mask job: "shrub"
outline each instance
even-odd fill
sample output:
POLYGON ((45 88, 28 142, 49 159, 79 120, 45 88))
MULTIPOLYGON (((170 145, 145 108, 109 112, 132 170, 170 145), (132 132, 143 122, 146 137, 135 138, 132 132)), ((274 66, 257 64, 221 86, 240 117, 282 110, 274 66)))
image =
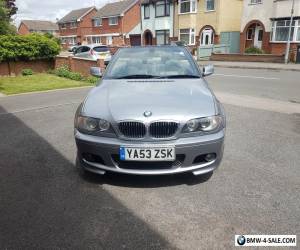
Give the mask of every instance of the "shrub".
POLYGON ((60 77, 64 77, 72 80, 80 81, 84 79, 84 78, 81 74, 77 72, 73 72, 69 70, 68 66, 64 65, 65 66, 62 66, 58 68, 54 71, 52 72, 55 74, 60 77))
POLYGON ((26 76, 33 75, 33 73, 32 69, 23 69, 21 73, 22 73, 23 76, 26 76))
POLYGON ((26 60, 47 59, 55 58, 54 57, 59 54, 60 50, 60 46, 55 40, 44 35, 38 34, 31 34, 23 36, 13 35, 6 35, 0 36, 0 61, 11 61, 26 60))
POLYGON ((98 80, 98 78, 93 76, 89 76, 91 77, 88 77, 84 80, 87 82, 94 84, 96 84, 98 80))
POLYGON ((81 81, 83 78, 81 74, 77 72, 69 72, 68 78, 72 80, 81 81))
POLYGON ((68 76, 69 76, 70 71, 68 67, 69 66, 63 65, 65 66, 62 66, 56 69, 55 72, 55 73, 57 76, 69 78, 68 76))
POLYGON ((245 52, 245 53, 250 54, 264 54, 265 52, 263 50, 256 47, 250 47, 246 49, 245 52))

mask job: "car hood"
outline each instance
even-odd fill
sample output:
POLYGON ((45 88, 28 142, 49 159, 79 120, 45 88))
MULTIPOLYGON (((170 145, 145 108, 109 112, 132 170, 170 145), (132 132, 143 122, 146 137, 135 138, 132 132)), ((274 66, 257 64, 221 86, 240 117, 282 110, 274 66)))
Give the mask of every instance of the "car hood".
POLYGON ((145 120, 144 111, 151 111, 152 115, 148 119, 156 120, 157 119, 183 120, 214 115, 216 114, 214 96, 203 79, 165 79, 125 80, 104 80, 100 86, 93 89, 86 98, 84 106, 83 113, 88 116, 108 119, 112 119, 116 121, 133 119, 136 120, 145 120))

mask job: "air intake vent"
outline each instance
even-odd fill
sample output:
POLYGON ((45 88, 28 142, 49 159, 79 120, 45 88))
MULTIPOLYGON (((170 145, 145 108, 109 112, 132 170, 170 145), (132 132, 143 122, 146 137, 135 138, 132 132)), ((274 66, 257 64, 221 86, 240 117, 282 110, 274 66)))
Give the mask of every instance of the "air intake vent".
POLYGON ((131 138, 142 138, 145 136, 146 132, 146 128, 144 124, 140 122, 120 122, 119 125, 119 129, 122 134, 126 137, 131 138))
POLYGON ((178 128, 178 123, 174 122, 167 122, 161 121, 163 122, 155 122, 150 125, 150 135, 155 138, 166 138, 174 136, 178 128))

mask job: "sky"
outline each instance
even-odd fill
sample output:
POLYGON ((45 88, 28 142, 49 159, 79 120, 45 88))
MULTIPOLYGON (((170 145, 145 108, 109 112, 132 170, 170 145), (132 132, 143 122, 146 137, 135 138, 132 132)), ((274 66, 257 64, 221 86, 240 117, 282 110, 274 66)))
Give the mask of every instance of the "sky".
POLYGON ((19 25, 20 20, 24 19, 45 20, 56 21, 57 17, 59 19, 61 18, 70 11, 74 9, 77 9, 96 5, 97 9, 101 7, 105 4, 109 2, 113 2, 113 0, 16 0, 16 4, 18 8, 18 13, 13 17, 15 25, 19 25))

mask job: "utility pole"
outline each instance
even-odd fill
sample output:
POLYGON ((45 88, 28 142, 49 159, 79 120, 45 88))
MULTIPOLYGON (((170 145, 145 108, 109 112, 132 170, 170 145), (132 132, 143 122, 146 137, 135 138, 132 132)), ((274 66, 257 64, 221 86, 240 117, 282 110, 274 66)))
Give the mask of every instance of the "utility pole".
MULTIPOLYGON (((285 57, 285 63, 286 65, 289 61, 290 44, 291 43, 290 38, 292 29, 292 25, 294 16, 294 10, 295 0, 293 0, 292 5, 291 11, 291 15, 289 29, 287 43, 285 57)), ((294 31, 295 33, 295 30, 294 31)))

